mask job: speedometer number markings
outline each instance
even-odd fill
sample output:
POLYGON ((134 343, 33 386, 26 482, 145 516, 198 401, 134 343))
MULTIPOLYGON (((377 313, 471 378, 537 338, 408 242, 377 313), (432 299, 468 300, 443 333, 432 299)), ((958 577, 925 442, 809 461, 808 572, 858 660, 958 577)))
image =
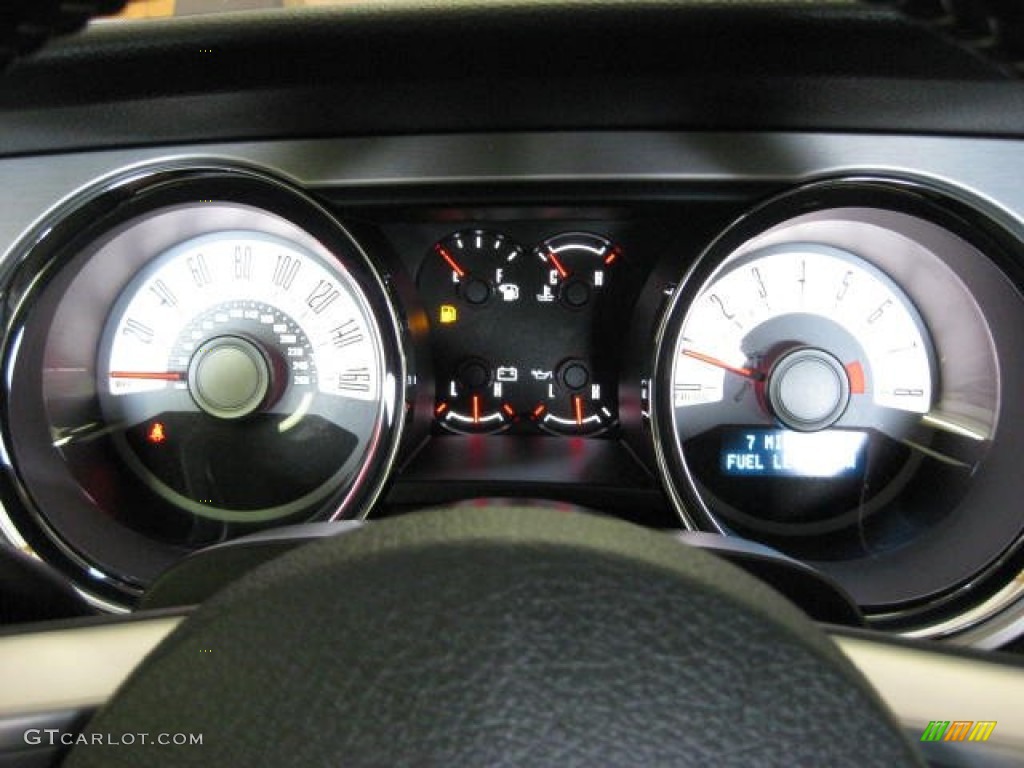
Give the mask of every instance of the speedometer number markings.
POLYGON ((272 282, 275 286, 289 291, 302 265, 302 263, 289 254, 277 254, 276 261, 272 277, 272 282))
POLYGON ((237 280, 252 280, 252 251, 251 246, 239 246, 235 246, 234 255, 234 278, 237 280))
POLYGON ((157 298, 163 306, 172 307, 176 306, 178 302, 177 298, 173 292, 162 279, 157 279, 149 289, 157 298))
POLYGON ((203 254, 201 253, 187 259, 187 264, 196 287, 202 288, 210 284, 212 281, 208 265, 203 254))
POLYGON ((330 338, 334 346, 340 349, 362 342, 364 337, 359 325, 355 320, 350 318, 340 325, 334 328, 330 332, 330 338))
POLYGON ((368 368, 364 367, 347 369, 341 372, 338 377, 338 389, 343 391, 364 392, 368 392, 370 389, 371 376, 368 368))
POLYGON ((128 318, 125 323, 122 334, 132 336, 144 344, 151 344, 155 336, 154 329, 133 318, 128 318))
POLYGON ((306 304, 312 309, 314 313, 319 314, 329 307, 340 295, 340 293, 329 280, 320 280, 306 299, 306 304))

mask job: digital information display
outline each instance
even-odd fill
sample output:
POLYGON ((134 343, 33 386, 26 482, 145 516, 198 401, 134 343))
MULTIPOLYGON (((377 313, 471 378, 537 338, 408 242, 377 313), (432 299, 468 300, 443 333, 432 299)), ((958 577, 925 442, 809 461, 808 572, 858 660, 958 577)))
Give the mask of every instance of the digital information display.
POLYGON ((864 470, 864 455, 868 440, 868 433, 856 431, 827 431, 804 433, 778 429, 737 429, 723 433, 720 467, 723 474, 732 476, 765 477, 836 478, 861 476, 864 470))

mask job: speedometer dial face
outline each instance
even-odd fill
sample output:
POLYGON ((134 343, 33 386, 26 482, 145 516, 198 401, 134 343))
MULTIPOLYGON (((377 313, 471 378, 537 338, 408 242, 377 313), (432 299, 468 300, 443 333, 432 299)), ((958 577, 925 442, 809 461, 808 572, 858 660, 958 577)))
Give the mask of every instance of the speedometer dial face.
POLYGON ((848 523, 847 514, 864 514, 872 509, 872 500, 896 482, 913 458, 907 444, 920 417, 932 408, 935 380, 931 340, 915 308, 900 288, 882 272, 853 253, 822 244, 797 242, 767 247, 727 260, 703 287, 687 310, 673 345, 670 381, 673 431, 677 445, 704 497, 713 500, 716 508, 756 528, 778 531, 798 527, 808 533, 848 523))
POLYGON ((344 475, 351 474, 377 421, 383 374, 379 334, 359 289, 339 264, 331 264, 294 242, 256 231, 222 231, 187 240, 162 255, 128 285, 111 315, 101 345, 98 391, 106 421, 116 429, 118 448, 129 465, 160 495, 195 514, 228 520, 249 521, 286 516, 309 505, 333 490, 344 475))
POLYGON ((405 389, 411 383, 399 317, 378 263, 319 202, 271 176, 243 167, 174 165, 139 170, 84 193, 73 213, 62 212, 33 243, 24 260, 26 274, 39 275, 8 330, 7 360, 12 369, 7 406, 12 451, 23 483, 25 527, 37 548, 63 567, 86 593, 121 606, 134 599, 168 567, 193 550, 280 525, 370 514, 398 451, 406 416, 405 389))

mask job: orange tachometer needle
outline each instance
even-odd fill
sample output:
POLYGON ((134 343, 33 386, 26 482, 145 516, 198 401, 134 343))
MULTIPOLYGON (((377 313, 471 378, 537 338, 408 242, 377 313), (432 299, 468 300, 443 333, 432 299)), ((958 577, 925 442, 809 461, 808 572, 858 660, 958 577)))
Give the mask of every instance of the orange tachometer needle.
POLYGON ((109 374, 111 378, 120 379, 152 380, 171 381, 185 381, 185 372, 153 372, 131 371, 113 371, 109 374))
POLYGON ((563 280, 569 276, 569 272, 560 261, 554 252, 552 250, 549 254, 549 258, 554 265, 560 276, 563 280))
POLYGON ((581 427, 583 423, 583 409, 582 398, 578 395, 573 397, 574 408, 576 424, 581 427))
POLYGON ((472 407, 473 419, 474 423, 479 423, 480 419, 480 395, 472 395, 472 407))
POLYGON ((449 251, 439 244, 434 247, 437 252, 446 262, 460 279, 466 276, 466 272, 458 263, 450 253, 449 251))
POLYGON ((718 367, 742 377, 750 379, 754 381, 762 381, 766 378, 765 374, 753 369, 733 366, 723 361, 708 355, 691 350, 683 350, 682 354, 710 365, 718 367))

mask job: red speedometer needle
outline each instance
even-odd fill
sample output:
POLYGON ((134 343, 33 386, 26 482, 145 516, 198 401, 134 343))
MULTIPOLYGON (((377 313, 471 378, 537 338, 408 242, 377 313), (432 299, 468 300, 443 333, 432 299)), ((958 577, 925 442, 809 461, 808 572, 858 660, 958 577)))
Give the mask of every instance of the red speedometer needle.
POLYGON ((753 369, 733 366, 717 358, 698 352, 691 350, 683 350, 681 354, 736 374, 742 377, 750 379, 754 381, 762 381, 766 378, 765 374, 753 369))
POLYGON ((152 380, 173 381, 184 381, 185 377, 185 372, 153 372, 131 371, 113 371, 109 374, 111 378, 120 379, 152 380))
POLYGON ((573 396, 574 411, 576 423, 578 426, 582 426, 583 422, 583 410, 582 397, 578 396, 573 396))
POLYGON ((458 263, 450 253, 449 251, 439 244, 434 247, 437 252, 452 269, 459 278, 465 277, 466 272, 458 263))
POLYGON ((550 251, 549 254, 549 258, 563 280, 569 276, 569 272, 560 261, 554 251, 550 251))

